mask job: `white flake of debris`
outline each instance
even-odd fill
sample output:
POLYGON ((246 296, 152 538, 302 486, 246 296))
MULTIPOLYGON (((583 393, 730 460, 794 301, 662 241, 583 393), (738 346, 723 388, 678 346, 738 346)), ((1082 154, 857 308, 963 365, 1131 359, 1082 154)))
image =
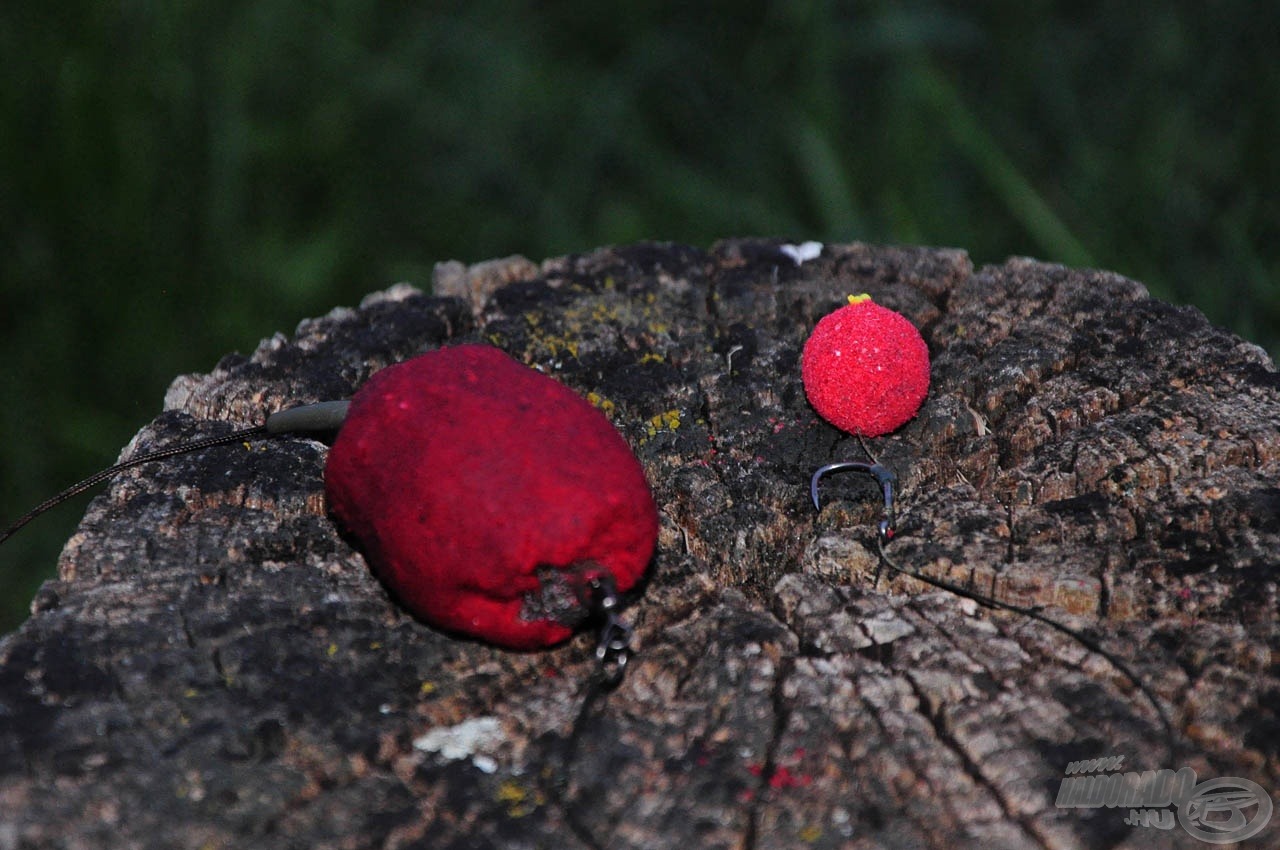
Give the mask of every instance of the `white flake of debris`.
POLYGON ((498 768, 497 760, 489 756, 477 754, 472 759, 472 763, 474 767, 487 774, 492 774, 496 772, 498 768))
POLYGON ((913 634, 916 630, 911 625, 891 612, 883 612, 863 623, 870 640, 877 644, 887 644, 902 637, 913 634))
POLYGON ((779 252, 792 259, 798 267, 805 262, 818 258, 821 254, 824 246, 822 242, 812 241, 807 241, 798 245, 788 244, 780 245, 779 252))
POLYGON ((505 741, 500 722, 496 717, 481 717, 467 720, 454 726, 433 729, 413 741, 414 748, 421 751, 438 754, 443 758, 451 761, 471 758, 473 765, 488 774, 497 768, 496 762, 489 754, 505 741))

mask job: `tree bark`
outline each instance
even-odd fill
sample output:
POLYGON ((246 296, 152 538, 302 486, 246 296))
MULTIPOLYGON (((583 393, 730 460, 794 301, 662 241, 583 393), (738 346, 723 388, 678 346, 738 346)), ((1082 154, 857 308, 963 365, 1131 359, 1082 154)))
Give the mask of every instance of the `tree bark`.
MULTIPOLYGON (((1117 275, 1017 259, 975 271, 963 251, 828 244, 820 258, 797 266, 769 241, 735 240, 702 249, 646 243, 532 263, 522 258, 438 269, 434 296, 399 285, 220 362, 210 374, 176 379, 160 416, 139 433, 125 454, 254 425, 282 406, 348 396, 378 368, 446 344, 487 341, 566 383, 605 410, 645 465, 663 520, 648 584, 629 609, 639 649, 615 691, 597 686, 591 635, 544 653, 510 653, 436 632, 402 612, 326 516, 323 494, 324 443, 292 437, 210 449, 121 473, 93 502, 22 628, 0 641, 0 847, 443 848, 1147 847, 1155 834, 1123 822, 1131 807, 1073 808, 1055 804, 1069 763, 1117 755, 1127 770, 1194 768, 1200 781, 1233 775, 1259 783, 1280 804, 1280 669, 1275 662, 1280 496, 1280 377, 1264 352, 1117 275), (913 320, 931 347, 932 389, 917 419, 867 447, 900 478, 899 534, 886 550, 898 564, 1027 607, 1086 632, 1147 683, 1174 722, 1176 750, 1170 754, 1154 707, 1112 663, 1064 634, 1012 613, 992 610, 881 568, 874 540, 880 500, 872 481, 851 474, 824 479, 822 512, 808 502, 809 475, 831 460, 866 460, 857 441, 817 418, 800 384, 799 353, 815 321, 860 291, 913 320)), ((1280 847, 1278 818, 1250 843, 1280 847)), ((1159 841, 1203 846, 1178 826, 1159 841)))

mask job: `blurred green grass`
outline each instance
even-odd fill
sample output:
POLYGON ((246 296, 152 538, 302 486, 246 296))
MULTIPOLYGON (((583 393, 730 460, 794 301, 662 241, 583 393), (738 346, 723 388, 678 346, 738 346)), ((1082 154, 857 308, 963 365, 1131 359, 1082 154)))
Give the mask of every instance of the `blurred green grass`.
MULTIPOLYGON (((127 439, 159 410, 165 385, 178 373, 209 370, 221 355, 402 279, 427 287, 433 262, 524 253, 533 259, 636 239, 670 239, 705 245, 722 236, 753 234, 960 246, 984 263, 1016 254, 1117 270, 1143 281, 1161 298, 1189 303, 1275 354, 1280 350, 1280 160, 1280 66, 1274 52, 1280 4, 994 2, 961 9, 938 3, 514 3, 392 4, 371 2, 73 2, 7 5, 0 13, 0 48, 7 66, 0 92, 0 395, 0 515, 6 522, 60 487, 111 462, 127 439)), ((0 549, 0 632, 16 626, 88 501, 83 497, 39 521, 0 549)))

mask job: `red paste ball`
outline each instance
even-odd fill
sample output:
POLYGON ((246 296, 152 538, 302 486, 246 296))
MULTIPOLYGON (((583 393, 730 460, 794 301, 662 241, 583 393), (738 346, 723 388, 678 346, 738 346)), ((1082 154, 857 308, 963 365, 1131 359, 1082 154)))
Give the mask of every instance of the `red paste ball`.
POLYGON ((894 431, 915 415, 927 394, 930 376, 929 352, 917 328, 902 315, 876 304, 866 295, 849 298, 850 303, 819 320, 805 345, 802 354, 802 380, 810 403, 822 417, 843 430, 870 438, 894 431))
POLYGON ((655 548, 658 516, 642 468, 625 441, 601 412, 566 387, 489 346, 467 345, 438 350, 377 372, 354 397, 346 419, 330 451, 324 476, 330 512, 360 547, 373 569, 406 608, 432 625, 510 648, 531 649, 552 645, 571 636, 575 623, 529 604, 547 593, 547 577, 566 579, 559 596, 583 613, 571 590, 585 582, 610 574, 620 592, 630 588, 643 576, 655 548))

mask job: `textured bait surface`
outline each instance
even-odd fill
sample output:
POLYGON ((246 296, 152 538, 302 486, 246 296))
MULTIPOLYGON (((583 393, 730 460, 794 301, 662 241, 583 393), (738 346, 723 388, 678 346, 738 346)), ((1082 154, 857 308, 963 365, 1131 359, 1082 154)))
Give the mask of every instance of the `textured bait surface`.
POLYGON ((438 350, 377 372, 357 394, 329 455, 325 477, 329 510, 362 550, 374 570, 404 606, 430 624, 510 648, 533 649, 567 639, 585 612, 573 595, 558 615, 548 609, 546 598, 565 597, 564 589, 609 574, 620 592, 631 588, 645 572, 656 543, 658 514, 640 464, 606 417, 571 390, 489 346, 468 345, 438 350), (548 575, 561 582, 547 594, 548 575))
POLYGON ((834 425, 851 433, 874 437, 894 431, 914 416, 927 394, 930 377, 929 351, 916 327, 902 315, 872 302, 868 296, 851 297, 850 303, 819 320, 805 345, 802 354, 802 377, 807 397, 817 412, 834 425))

